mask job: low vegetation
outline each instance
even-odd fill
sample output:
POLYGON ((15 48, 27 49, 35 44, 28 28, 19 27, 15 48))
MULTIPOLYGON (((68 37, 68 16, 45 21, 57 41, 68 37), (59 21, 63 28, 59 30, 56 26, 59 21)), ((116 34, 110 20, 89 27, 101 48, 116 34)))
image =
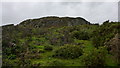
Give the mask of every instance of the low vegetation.
POLYGON ((55 17, 43 17, 45 18, 36 19, 32 19, 24 21, 19 24, 15 26, 14 25, 10 25, 2 26, 2 50, 3 48, 2 55, 2 66, 18 66, 22 67, 29 66, 119 66, 120 64, 120 56, 119 51, 117 51, 120 47, 120 43, 117 42, 120 40, 120 37, 117 35, 120 35, 120 22, 111 22, 107 21, 100 25, 96 24, 91 24, 87 21, 82 18, 73 18, 65 17, 61 18, 55 17), (118 44, 113 44, 113 43, 117 43, 118 44))

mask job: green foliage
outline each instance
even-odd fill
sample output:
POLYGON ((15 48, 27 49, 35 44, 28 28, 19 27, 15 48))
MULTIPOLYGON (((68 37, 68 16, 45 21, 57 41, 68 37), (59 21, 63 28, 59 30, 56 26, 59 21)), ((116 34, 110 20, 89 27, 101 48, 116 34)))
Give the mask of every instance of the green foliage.
POLYGON ((48 65, 49 66, 65 66, 65 63, 59 60, 55 60, 51 61, 48 65))
POLYGON ((43 17, 45 18, 35 19, 31 19, 24 21, 21 23, 17 25, 12 25, 14 24, 3 26, 2 27, 2 52, 3 66, 23 66, 21 67, 28 66, 43 66, 48 64, 48 66, 65 66, 63 65, 70 66, 83 66, 83 64, 86 66, 98 66, 96 65, 105 66, 103 65, 112 66, 116 66, 118 63, 115 62, 115 59, 113 59, 113 55, 109 55, 106 50, 107 49, 101 48, 99 47, 104 46, 105 46, 105 43, 111 40, 115 35, 115 34, 120 33, 120 22, 111 22, 107 21, 105 22, 101 25, 95 24, 91 24, 83 19, 78 17, 79 18, 62 17, 64 18, 54 17, 43 17), (38 60, 37 61, 37 62, 34 61, 38 60), (106 57, 107 54, 107 59, 106 57), (77 58, 80 57, 82 58, 77 58), (65 59, 60 59, 63 58, 65 59))
POLYGON ((118 64, 111 54, 107 54, 106 57, 105 62, 107 67, 108 66, 118 66, 118 64))
POLYGON ((104 43, 109 41, 109 40, 115 36, 115 34, 117 34, 120 29, 118 29, 120 24, 120 23, 114 22, 115 23, 111 22, 107 22, 107 23, 102 25, 95 29, 97 30, 93 31, 92 37, 93 35, 92 40, 92 41, 95 47, 104 46, 104 43))
POLYGON ((19 59, 22 61, 19 61, 19 66, 24 67, 28 66, 26 67, 31 66, 31 60, 26 58, 27 59, 19 59))
POLYGON ((73 58, 71 59, 77 58, 82 55, 82 50, 80 46, 74 45, 63 45, 65 46, 61 46, 60 48, 56 50, 54 55, 52 56, 60 58, 64 58, 68 59, 69 58, 73 58))
POLYGON ((12 67, 21 66, 19 65, 20 63, 18 59, 16 59, 12 60, 14 59, 10 60, 11 59, 3 59, 2 62, 2 67, 6 66, 4 67, 9 66, 14 66, 12 67))
POLYGON ((83 64, 86 66, 105 66, 106 65, 105 61, 107 53, 107 52, 106 48, 102 47, 98 49, 95 48, 94 50, 83 54, 82 59, 83 64))
POLYGON ((89 34, 87 32, 83 31, 73 31, 72 33, 72 37, 80 40, 88 40, 89 38, 89 34))
POLYGON ((8 59, 16 59, 16 55, 11 54, 11 55, 8 56, 8 59))
POLYGON ((53 50, 53 47, 49 45, 46 45, 44 48, 44 50, 50 51, 53 50))
POLYGON ((34 63, 30 66, 36 67, 40 67, 41 65, 41 63, 39 62, 35 63, 34 63))

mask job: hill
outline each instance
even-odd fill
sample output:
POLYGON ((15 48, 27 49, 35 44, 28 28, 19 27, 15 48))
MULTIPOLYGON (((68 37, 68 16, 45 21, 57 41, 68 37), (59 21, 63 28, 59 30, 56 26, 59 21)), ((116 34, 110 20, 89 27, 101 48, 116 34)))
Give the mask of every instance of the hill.
POLYGON ((89 22, 84 19, 80 17, 75 18, 71 17, 56 17, 52 16, 50 17, 46 17, 35 19, 29 19, 24 21, 19 24, 21 25, 25 25, 26 26, 27 25, 35 27, 50 27, 55 26, 53 27, 67 26, 81 25, 84 24, 91 24, 89 22))
POLYGON ((117 60, 120 60, 119 55, 113 50, 117 50, 116 47, 120 48, 119 44, 115 44, 115 42, 117 43, 118 38, 116 39, 113 38, 117 36, 115 35, 120 35, 120 22, 113 22, 105 21, 102 25, 92 24, 84 19, 79 17, 75 18, 67 17, 42 17, 44 18, 33 19, 29 19, 24 21, 17 25, 11 24, 3 26, 2 27, 2 50, 3 48, 2 55, 2 62, 3 66, 18 66, 22 67, 29 66, 119 66, 120 62, 117 60), (110 52, 113 51, 114 51, 114 52, 110 52))

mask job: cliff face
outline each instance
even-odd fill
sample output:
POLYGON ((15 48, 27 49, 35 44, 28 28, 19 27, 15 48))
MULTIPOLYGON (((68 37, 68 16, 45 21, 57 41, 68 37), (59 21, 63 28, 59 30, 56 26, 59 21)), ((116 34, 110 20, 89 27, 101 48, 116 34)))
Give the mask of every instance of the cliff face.
POLYGON ((55 26, 53 27, 67 26, 81 25, 84 24, 91 24, 89 22, 84 19, 79 17, 75 18, 69 17, 45 17, 37 19, 32 19, 26 20, 20 23, 20 25, 28 26, 29 24, 29 26, 38 27, 50 27, 55 26))

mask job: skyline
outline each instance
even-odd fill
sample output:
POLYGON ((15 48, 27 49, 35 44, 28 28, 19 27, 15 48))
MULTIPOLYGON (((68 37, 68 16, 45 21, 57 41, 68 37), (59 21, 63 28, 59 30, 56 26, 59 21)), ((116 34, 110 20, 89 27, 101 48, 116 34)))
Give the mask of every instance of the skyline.
POLYGON ((116 2, 32 2, 34 3, 30 2, 3 2, 2 5, 2 25, 11 24, 18 24, 23 21, 27 19, 41 18, 42 17, 51 16, 66 17, 66 16, 71 17, 81 17, 92 23, 96 23, 103 24, 101 23, 107 20, 114 21, 118 21, 118 3, 116 2))

